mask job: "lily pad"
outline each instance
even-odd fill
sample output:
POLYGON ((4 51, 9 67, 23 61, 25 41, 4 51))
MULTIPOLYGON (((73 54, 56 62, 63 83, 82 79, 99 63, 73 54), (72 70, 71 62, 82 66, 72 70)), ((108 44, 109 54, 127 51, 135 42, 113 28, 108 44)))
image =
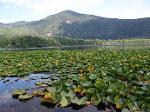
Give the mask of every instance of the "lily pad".
POLYGON ((42 102, 46 103, 55 104, 57 101, 54 93, 46 92, 44 95, 44 97, 42 97, 42 102))
POLYGON ((33 92, 33 96, 37 97, 40 96, 44 96, 45 94, 42 90, 38 90, 33 92))
POLYGON ((21 95, 25 95, 26 93, 26 91, 24 90, 16 90, 12 92, 12 96, 13 98, 17 98, 21 95))
POLYGON ((65 107, 69 105, 71 102, 68 101, 66 97, 63 96, 61 99, 60 104, 61 107, 65 107))
POLYGON ((86 104, 87 98, 86 97, 82 97, 80 100, 78 97, 76 97, 72 99, 71 102, 78 105, 82 105, 86 104))
POLYGON ((30 94, 23 94, 25 95, 21 95, 17 98, 21 101, 26 101, 32 99, 34 96, 30 94))
POLYGON ((89 78, 92 80, 95 80, 97 77, 97 75, 95 74, 90 74, 89 78))
POLYGON ((47 87, 48 85, 43 82, 36 82, 35 85, 43 87, 47 87))

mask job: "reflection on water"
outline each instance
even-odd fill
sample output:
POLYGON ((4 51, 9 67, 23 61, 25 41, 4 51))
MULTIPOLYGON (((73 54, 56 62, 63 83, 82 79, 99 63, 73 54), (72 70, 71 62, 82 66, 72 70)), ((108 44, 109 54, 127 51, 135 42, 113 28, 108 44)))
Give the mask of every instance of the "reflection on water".
POLYGON ((44 82, 49 80, 45 78, 44 80, 42 77, 49 77, 45 74, 33 74, 27 77, 19 78, 21 77, 8 77, 0 81, 0 93, 3 93, 7 91, 10 92, 15 89, 25 89, 37 87, 35 85, 36 82, 40 82, 40 81, 44 82))
POLYGON ((105 49, 141 49, 150 48, 150 44, 146 45, 100 45, 102 46, 97 45, 93 46, 95 45, 91 46, 73 46, 61 48, 63 50, 77 50, 92 49, 98 49, 96 50, 105 49))
POLYGON ((123 44, 125 45, 121 44, 113 44, 115 45, 111 44, 113 45, 105 44, 107 45, 80 45, 64 46, 57 46, 47 47, 31 48, 16 48, 0 49, 2 51, 7 51, 5 50, 12 51, 21 51, 36 50, 79 50, 94 49, 141 49, 150 48, 150 44, 123 44))
POLYGON ((20 102, 19 100, 15 99, 13 99, 11 95, 11 91, 15 90, 16 89, 26 89, 31 88, 32 91, 32 88, 36 89, 36 87, 35 83, 40 81, 41 82, 45 82, 49 80, 50 75, 46 74, 30 74, 32 75, 21 78, 17 77, 11 77, 13 78, 8 77, 3 79, 0 79, 0 112, 97 112, 101 111, 96 108, 97 107, 91 106, 91 105, 84 108, 79 108, 81 109, 76 110, 71 107, 63 108, 59 108, 61 107, 56 106, 52 108, 46 106, 42 104, 41 103, 39 98, 34 98, 28 101, 24 102, 20 102))
MULTIPOLYGON (((150 48, 150 44, 144 44, 130 45, 121 45, 117 44, 119 45, 83 45, 71 46, 59 47, 54 49, 66 50, 85 50, 88 49, 86 50, 95 49, 99 49, 97 50, 106 49, 141 49, 150 48)), ((48 49, 52 49, 54 48, 46 48, 48 49)), ((41 49, 45 49, 43 48, 38 48, 41 49)), ((34 50, 33 48, 32 50, 34 50)))

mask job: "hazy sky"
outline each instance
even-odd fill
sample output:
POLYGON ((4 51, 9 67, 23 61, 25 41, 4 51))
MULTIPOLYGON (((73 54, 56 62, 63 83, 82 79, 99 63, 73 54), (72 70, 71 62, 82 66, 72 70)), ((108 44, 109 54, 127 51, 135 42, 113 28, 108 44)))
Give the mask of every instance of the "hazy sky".
POLYGON ((0 22, 6 23, 18 21, 27 21, 38 20, 50 15, 53 14, 57 13, 61 11, 69 9, 70 10, 76 11, 80 13, 90 14, 95 15, 106 17, 120 18, 124 19, 125 18, 135 18, 150 17, 150 0, 0 0, 0 22))

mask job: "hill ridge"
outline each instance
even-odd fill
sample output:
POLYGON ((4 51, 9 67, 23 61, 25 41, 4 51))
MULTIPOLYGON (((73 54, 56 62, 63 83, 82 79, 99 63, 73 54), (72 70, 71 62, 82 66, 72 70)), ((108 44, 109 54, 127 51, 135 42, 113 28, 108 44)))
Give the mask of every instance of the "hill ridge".
POLYGON ((127 19, 107 18, 99 16, 83 14, 70 10, 66 10, 53 15, 51 15, 38 21, 30 21, 32 22, 21 21, 13 23, 6 24, 0 23, 0 34, 3 35, 7 35, 5 34, 12 35, 34 35, 39 36, 37 35, 47 36, 68 37, 72 38, 93 39, 117 39, 128 38, 132 37, 139 38, 143 37, 148 38, 150 37, 150 18, 148 17, 144 18, 132 19, 127 19))

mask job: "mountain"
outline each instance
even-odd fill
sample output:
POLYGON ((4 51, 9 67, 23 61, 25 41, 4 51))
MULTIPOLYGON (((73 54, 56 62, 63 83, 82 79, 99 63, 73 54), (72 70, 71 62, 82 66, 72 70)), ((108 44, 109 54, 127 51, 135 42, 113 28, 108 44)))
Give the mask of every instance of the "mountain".
POLYGON ((112 39, 133 38, 139 38, 143 37, 146 38, 150 38, 150 18, 129 19, 128 19, 106 18, 92 15, 81 14, 70 10, 66 10, 61 12, 47 17, 38 21, 26 22, 23 21, 14 23, 6 24, 0 24, 0 35, 32 35, 36 36, 40 35, 45 36, 49 36, 68 37, 72 38, 93 39, 112 39))

